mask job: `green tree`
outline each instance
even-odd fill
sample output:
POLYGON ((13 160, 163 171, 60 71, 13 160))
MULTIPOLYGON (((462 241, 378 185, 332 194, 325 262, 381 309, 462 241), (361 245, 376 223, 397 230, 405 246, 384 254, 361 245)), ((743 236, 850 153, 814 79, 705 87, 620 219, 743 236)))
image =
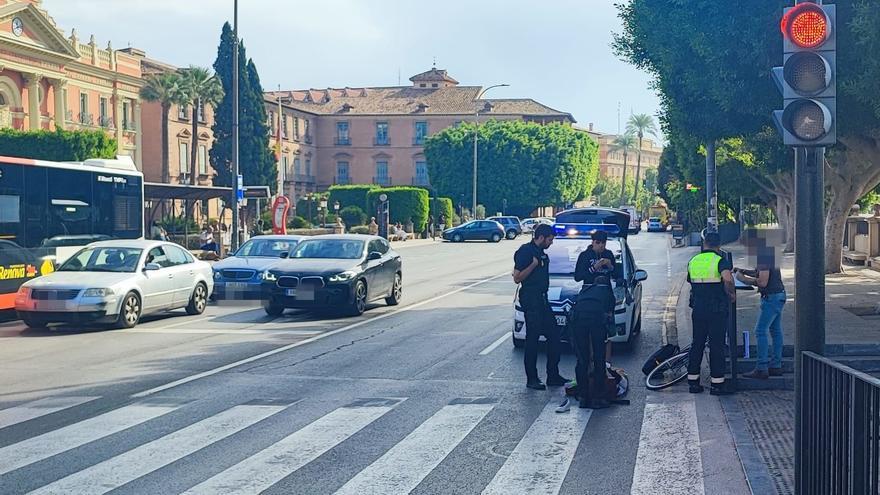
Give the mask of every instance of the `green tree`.
POLYGON ((216 107, 223 98, 223 86, 217 77, 211 73, 209 69, 193 66, 180 71, 180 91, 184 100, 189 102, 191 106, 191 131, 192 135, 191 156, 191 175, 190 184, 197 185, 198 169, 198 139, 199 115, 207 106, 216 107))
POLYGON ((622 152, 624 159, 620 193, 618 207, 627 204, 629 195, 625 191, 626 178, 628 155, 635 147, 636 143, 636 139, 634 135, 628 132, 623 135, 616 137, 612 143, 610 150, 613 152, 618 153, 622 152))
POLYGON ((647 114, 636 114, 630 116, 626 126, 627 133, 636 135, 638 139, 637 160, 637 166, 635 180, 635 195, 638 197, 641 184, 640 179, 641 162, 642 154, 643 140, 646 134, 656 137, 657 133, 656 125, 652 116, 647 114))
MULTIPOLYGON (((247 59, 244 45, 242 41, 239 45, 239 166, 245 185, 258 185, 269 186, 273 193, 277 188, 277 165, 269 145, 268 127, 262 89, 254 62, 247 59)), ((230 23, 225 23, 223 27, 217 57, 213 66, 216 76, 220 80, 223 90, 223 97, 216 109, 213 131, 215 141, 210 152, 210 160, 216 174, 215 184, 230 187, 234 182, 232 162, 233 120, 232 102, 233 54, 235 41, 230 23)))
MULTIPOLYGON (((475 130, 479 133, 478 200, 490 211, 502 211, 504 198, 508 200, 507 213, 525 215, 542 205, 564 205, 588 197, 595 183, 598 172, 598 149, 596 143, 585 134, 570 127, 558 124, 543 125, 518 121, 489 121, 475 130), (517 197, 510 197, 510 191, 517 191, 517 197)), ((474 124, 463 124, 456 127, 450 127, 430 137, 426 143, 425 152, 432 184, 439 193, 470 204, 472 192, 472 171, 474 124)))
POLYGON ((340 210, 339 215, 347 227, 351 227, 364 225, 367 221, 367 215, 360 207, 352 205, 353 206, 348 206, 340 210))
POLYGON ((181 79, 180 74, 173 72, 167 72, 148 76, 143 87, 140 91, 140 97, 149 102, 159 102, 161 109, 161 124, 162 128, 161 141, 161 165, 162 183, 170 183, 169 150, 169 115, 171 107, 176 104, 184 104, 185 98, 181 90, 181 79))

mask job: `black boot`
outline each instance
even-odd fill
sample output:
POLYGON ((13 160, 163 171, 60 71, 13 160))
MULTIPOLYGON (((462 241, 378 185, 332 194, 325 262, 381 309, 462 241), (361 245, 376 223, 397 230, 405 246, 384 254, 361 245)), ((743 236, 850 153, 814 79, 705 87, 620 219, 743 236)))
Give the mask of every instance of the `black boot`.
POLYGON ((728 387, 727 387, 725 383, 718 384, 712 384, 710 390, 710 394, 714 396, 733 395, 734 391, 728 387))
POLYGON ((688 380, 689 386, 689 392, 693 394, 701 393, 704 391, 704 387, 701 385, 699 380, 688 380))

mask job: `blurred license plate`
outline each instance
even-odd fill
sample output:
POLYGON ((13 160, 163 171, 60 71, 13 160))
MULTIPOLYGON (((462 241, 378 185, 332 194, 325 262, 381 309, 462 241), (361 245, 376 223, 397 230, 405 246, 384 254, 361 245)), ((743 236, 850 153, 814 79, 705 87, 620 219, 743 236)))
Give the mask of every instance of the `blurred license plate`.
POLYGON ((297 290, 295 289, 285 289, 284 294, 289 297, 296 297, 297 293, 297 290))
POLYGON ((248 284, 244 282, 228 282, 227 281, 226 286, 227 289, 231 289, 242 290, 247 288, 248 284))
POLYGON ((555 318, 556 318, 556 322, 558 326, 566 326, 567 324, 567 317, 564 315, 556 315, 555 318))

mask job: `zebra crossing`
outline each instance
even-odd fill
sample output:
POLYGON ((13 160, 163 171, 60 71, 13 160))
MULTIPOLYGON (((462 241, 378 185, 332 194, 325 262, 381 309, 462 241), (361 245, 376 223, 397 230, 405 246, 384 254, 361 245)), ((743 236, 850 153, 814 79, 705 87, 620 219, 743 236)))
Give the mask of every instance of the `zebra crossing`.
MULTIPOLYGON (((268 437, 268 442, 238 455, 215 465, 200 466, 199 479, 163 492, 190 495, 225 494, 256 494, 270 489, 335 449, 346 449, 343 444, 359 434, 359 441, 370 442, 385 434, 374 425, 408 401, 420 401, 413 397, 382 397, 359 399, 323 407, 315 418, 304 418, 296 427, 284 428, 307 401, 251 401, 193 415, 187 408, 193 401, 155 398, 139 400, 0 448, 0 492, 43 494, 100 494, 119 489, 223 442, 248 442, 253 433, 268 437), (73 473, 62 472, 47 479, 42 486, 32 486, 28 481, 6 484, 20 470, 39 469, 42 464, 69 458, 79 469, 73 473), (80 448, 118 434, 141 439, 134 433, 152 428, 160 432, 112 451, 106 457, 76 458, 80 448), (156 421, 171 423, 168 427, 155 428, 156 421)), ((342 495, 398 494, 412 492, 470 436, 482 428, 497 427, 500 399, 491 397, 458 398, 427 412, 431 414, 375 459, 359 471, 321 492, 342 495)), ((557 399, 550 399, 517 439, 513 448, 494 473, 487 476, 479 487, 469 486, 460 491, 486 494, 560 494, 580 444, 591 441, 587 429, 594 412, 576 407, 564 414, 556 413, 557 399)), ((653 423, 642 428, 631 493, 656 493, 664 465, 689 459, 686 468, 699 470, 699 437, 694 421, 680 426, 694 441, 689 450, 680 450, 682 437, 663 444, 678 423, 677 416, 694 413, 693 403, 674 408, 649 404, 644 413, 653 423)), ((54 413, 88 405, 97 397, 62 397, 35 401, 0 410, 0 431, 54 413)), ((697 473, 692 471, 695 485, 679 478, 671 493, 704 493, 697 473)))

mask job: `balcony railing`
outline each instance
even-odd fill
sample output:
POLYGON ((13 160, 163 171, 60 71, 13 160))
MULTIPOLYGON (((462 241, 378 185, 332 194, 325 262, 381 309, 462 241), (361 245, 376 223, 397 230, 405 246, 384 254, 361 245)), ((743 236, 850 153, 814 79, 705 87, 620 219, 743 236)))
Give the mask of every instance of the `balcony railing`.
POLYGON ((113 121, 111 117, 107 116, 103 116, 99 118, 99 125, 102 127, 106 128, 113 127, 113 121))
POLYGON ((349 177, 337 177, 335 178, 334 179, 334 185, 350 185, 351 183, 351 178, 349 177))
POLYGON ((386 137, 375 137, 374 140, 374 145, 377 146, 389 146, 390 144, 390 140, 388 136, 384 136, 386 137))
POLYGON ((92 114, 84 113, 80 113, 79 116, 79 123, 85 125, 94 125, 94 119, 92 114))
POLYGON ((373 184, 379 185, 386 186, 390 185, 392 182, 392 180, 390 176, 381 176, 379 177, 373 177, 373 184))
POLYGON ((428 178, 429 177, 419 177, 417 176, 412 178, 412 185, 417 186, 430 186, 430 182, 428 178))
POLYGON ((346 146, 351 145, 351 141, 349 137, 336 137, 335 140, 335 145, 340 146, 346 146))
POLYGON ((310 175, 299 174, 295 174, 294 176, 293 174, 294 181, 298 183, 314 183, 315 181, 315 177, 310 175))

